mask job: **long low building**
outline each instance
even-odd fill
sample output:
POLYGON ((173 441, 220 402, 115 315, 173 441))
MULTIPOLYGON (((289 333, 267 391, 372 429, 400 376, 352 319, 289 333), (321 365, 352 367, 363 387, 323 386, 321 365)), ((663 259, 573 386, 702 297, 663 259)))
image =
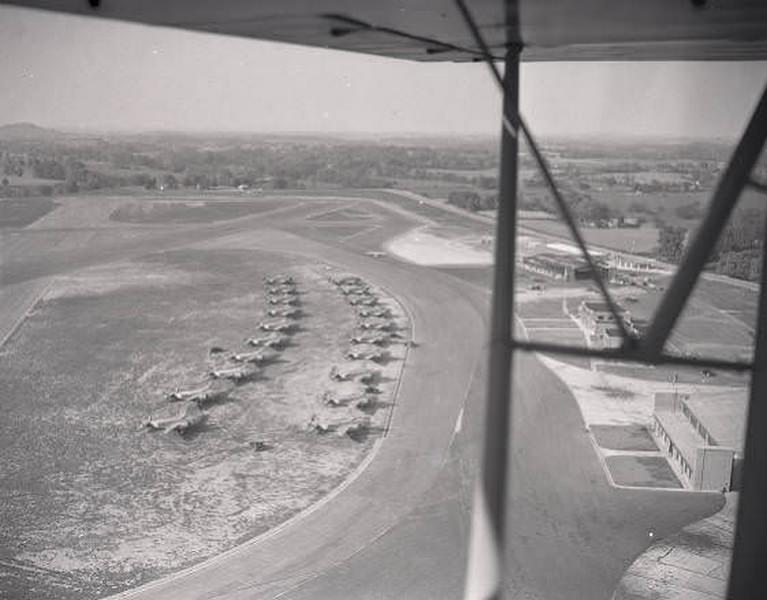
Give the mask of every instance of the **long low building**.
POLYGON ((742 459, 748 398, 745 390, 729 390, 725 392, 708 393, 704 392, 694 396, 669 392, 656 394, 651 430, 661 450, 665 452, 672 466, 686 488, 698 490, 715 490, 724 491, 738 489, 740 465, 742 459))
POLYGON ((623 255, 615 253, 610 255, 609 262, 610 267, 620 272, 635 273, 647 273, 659 271, 661 270, 657 264, 652 259, 643 259, 628 255, 623 255))
MULTIPOLYGON (((523 268, 537 274, 568 282, 593 279, 591 267, 584 260, 570 255, 549 253, 544 253, 522 257, 521 262, 523 268)), ((609 276, 609 268, 598 262, 596 266, 600 278, 607 280, 609 276)))

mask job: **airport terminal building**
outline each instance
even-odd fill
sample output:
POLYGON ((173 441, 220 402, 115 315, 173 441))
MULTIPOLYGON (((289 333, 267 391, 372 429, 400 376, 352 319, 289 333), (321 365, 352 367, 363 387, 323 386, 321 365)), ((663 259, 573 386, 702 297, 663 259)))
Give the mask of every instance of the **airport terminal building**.
POLYGON ((661 451, 666 454, 670 464, 685 487, 689 489, 707 491, 737 490, 739 486, 739 474, 743 451, 748 397, 745 390, 729 390, 724 392, 706 393, 691 395, 668 392, 656 394, 651 430, 661 451))

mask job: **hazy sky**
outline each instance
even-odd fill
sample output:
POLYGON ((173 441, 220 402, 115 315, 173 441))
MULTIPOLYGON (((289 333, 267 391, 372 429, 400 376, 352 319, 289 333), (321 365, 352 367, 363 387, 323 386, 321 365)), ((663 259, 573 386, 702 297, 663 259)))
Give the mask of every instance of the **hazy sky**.
MULTIPOLYGON (((30 121, 51 127, 126 130, 169 129, 177 130, 474 133, 497 133, 500 99, 485 67, 478 64, 424 64, 339 52, 64 16, 0 6, 0 123, 30 121)), ((535 131, 542 134, 579 135, 584 134, 703 136, 733 136, 738 134, 767 77, 767 63, 612 63, 530 64, 522 67, 522 109, 535 131)))

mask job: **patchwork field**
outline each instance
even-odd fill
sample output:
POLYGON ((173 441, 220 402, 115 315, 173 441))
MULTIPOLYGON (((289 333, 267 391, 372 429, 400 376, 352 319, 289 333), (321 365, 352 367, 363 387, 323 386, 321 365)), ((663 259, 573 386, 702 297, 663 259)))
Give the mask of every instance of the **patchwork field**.
MULTIPOLYGON (((754 342, 753 332, 756 292, 747 288, 710 280, 701 280, 673 331, 668 346, 669 352, 738 360, 749 360, 754 342)), ((630 288, 619 292, 619 296, 634 318, 650 320, 663 296, 662 292, 655 290, 636 292, 630 288), (631 302, 626 302, 625 297, 630 297, 631 302)))
POLYGON ((641 456, 608 456, 606 461, 613 479, 617 485, 662 488, 681 488, 681 485, 664 457, 656 456, 645 457, 641 456))
MULTIPOLYGON (((602 247, 628 252, 643 253, 651 252, 658 245, 658 228, 650 226, 644 226, 639 228, 611 229, 604 229, 581 227, 580 231, 587 243, 602 247)), ((569 230, 565 224, 560 221, 537 219, 520 220, 520 226, 543 233, 572 239, 569 230)))
POLYGON ((319 212, 306 218, 309 220, 323 222, 323 221, 342 222, 350 222, 355 223, 359 221, 373 218, 372 214, 364 210, 348 207, 319 212))
POLYGON ((0 200, 0 229, 24 227, 36 221, 55 209, 59 205, 50 199, 40 198, 21 198, 19 199, 10 199, 0 200))
MULTIPOLYGON (((204 559, 278 524, 328 493, 357 466, 385 428, 405 346, 391 347, 392 358, 383 365, 380 400, 364 413, 352 404, 333 408, 322 401, 323 392, 341 389, 327 376, 334 364, 352 365, 342 357, 355 323, 355 313, 330 283, 326 266, 264 252, 188 248, 151 254, 138 259, 85 270, 59 277, 0 351, 4 372, 4 418, 0 424, 4 458, 0 468, 0 520, 5 524, 0 535, 0 595, 56 599, 96 597, 146 581, 172 569, 204 559), (279 270, 295 276, 300 292, 300 327, 285 350, 254 379, 233 387, 229 394, 205 407, 208 421, 185 436, 149 431, 142 425, 148 417, 174 413, 165 396, 174 389, 198 386, 233 352, 245 352, 244 338, 259 334, 257 323, 267 315, 262 277, 279 270), (344 426, 361 420, 366 424, 352 437, 344 434, 344 426), (331 427, 325 435, 308 428, 310 421, 331 427)), ((383 298, 407 327, 396 302, 383 298)))
POLYGON ((122 204, 110 214, 110 219, 118 222, 148 224, 148 223, 169 224, 201 223, 232 219, 255 214, 277 208, 282 204, 277 200, 269 201, 261 200, 257 202, 237 201, 219 201, 206 202, 190 201, 142 202, 130 202, 122 204))

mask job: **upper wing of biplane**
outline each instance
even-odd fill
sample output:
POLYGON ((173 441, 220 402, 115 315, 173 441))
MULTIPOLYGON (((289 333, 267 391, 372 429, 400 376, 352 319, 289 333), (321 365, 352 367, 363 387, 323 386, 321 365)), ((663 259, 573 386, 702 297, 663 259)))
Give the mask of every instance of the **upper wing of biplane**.
MULTIPOLYGON (((468 4, 491 51, 501 59, 508 44, 523 46, 523 61, 629 60, 767 60, 767 3, 763 0, 509 0, 473 0, 468 4)), ((1 0, 16 5, 216 33, 352 51, 420 61, 473 61, 483 57, 452 0, 63 0, 1 0)))

